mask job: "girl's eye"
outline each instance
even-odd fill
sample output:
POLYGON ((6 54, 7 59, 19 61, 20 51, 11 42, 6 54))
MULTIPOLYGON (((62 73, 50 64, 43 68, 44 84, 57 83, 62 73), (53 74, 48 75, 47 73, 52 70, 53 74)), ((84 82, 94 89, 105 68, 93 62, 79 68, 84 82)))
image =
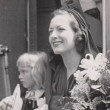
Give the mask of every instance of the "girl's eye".
POLYGON ((49 30, 49 36, 53 31, 54 30, 49 30))
POLYGON ((28 72, 26 71, 22 71, 19 73, 22 73, 24 75, 28 72))

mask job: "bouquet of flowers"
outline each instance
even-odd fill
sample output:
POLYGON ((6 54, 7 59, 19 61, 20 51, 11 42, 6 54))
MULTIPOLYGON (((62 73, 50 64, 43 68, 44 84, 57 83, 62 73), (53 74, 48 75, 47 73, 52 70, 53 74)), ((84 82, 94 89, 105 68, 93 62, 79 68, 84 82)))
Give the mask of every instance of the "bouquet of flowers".
POLYGON ((70 97, 63 97, 63 100, 60 101, 64 102, 64 106, 63 109, 70 110, 96 110, 98 105, 103 105, 109 110, 110 102, 110 65, 109 58, 107 58, 101 53, 100 53, 94 58, 92 54, 87 54, 84 56, 86 57, 81 60, 81 64, 78 66, 83 69, 82 71, 78 70, 74 74, 75 80, 76 78, 76 83, 72 90, 70 91, 71 95, 70 97))

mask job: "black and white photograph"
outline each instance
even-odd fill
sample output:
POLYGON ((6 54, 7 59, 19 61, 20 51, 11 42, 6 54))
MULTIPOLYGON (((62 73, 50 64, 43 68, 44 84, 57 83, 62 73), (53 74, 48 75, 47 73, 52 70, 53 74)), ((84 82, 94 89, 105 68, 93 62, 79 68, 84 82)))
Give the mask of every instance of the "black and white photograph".
POLYGON ((110 12, 109 14, 110 6, 110 0, 0 0, 0 110, 110 110, 110 36, 110 12))

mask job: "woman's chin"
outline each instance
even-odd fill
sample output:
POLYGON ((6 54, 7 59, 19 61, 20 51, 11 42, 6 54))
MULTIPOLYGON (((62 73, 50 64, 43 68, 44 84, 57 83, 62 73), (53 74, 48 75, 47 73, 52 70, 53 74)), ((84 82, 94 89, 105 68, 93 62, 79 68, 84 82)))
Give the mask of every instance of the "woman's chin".
POLYGON ((60 54, 64 53, 64 51, 60 49, 54 49, 53 52, 54 50, 54 54, 58 55, 62 55, 60 54))

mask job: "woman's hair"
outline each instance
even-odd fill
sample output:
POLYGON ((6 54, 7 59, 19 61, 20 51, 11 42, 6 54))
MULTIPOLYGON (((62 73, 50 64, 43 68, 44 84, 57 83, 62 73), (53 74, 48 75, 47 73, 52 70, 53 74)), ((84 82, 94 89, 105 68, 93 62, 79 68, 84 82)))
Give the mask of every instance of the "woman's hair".
POLYGON ((68 15, 70 19, 70 25, 75 33, 76 34, 75 43, 76 49, 79 54, 84 55, 85 55, 86 41, 86 37, 83 35, 78 23, 73 14, 67 12, 67 11, 59 9, 55 10, 51 15, 51 19, 56 16, 59 15, 68 15))
POLYGON ((32 76, 34 80, 39 88, 40 89, 44 89, 45 76, 49 70, 48 58, 46 53, 44 52, 39 51, 35 52, 25 53, 20 56, 17 61, 17 67, 24 66, 26 66, 27 68, 27 66, 32 68, 32 76))

